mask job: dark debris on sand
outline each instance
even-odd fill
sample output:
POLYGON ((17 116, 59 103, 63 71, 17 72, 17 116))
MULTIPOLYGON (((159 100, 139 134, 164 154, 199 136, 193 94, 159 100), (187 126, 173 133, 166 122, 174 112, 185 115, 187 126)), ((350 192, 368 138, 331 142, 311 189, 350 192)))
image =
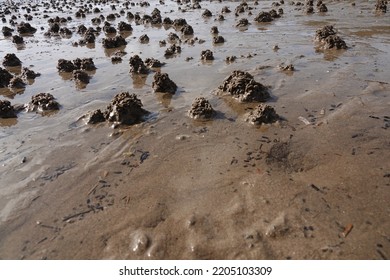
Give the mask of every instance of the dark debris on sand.
POLYGON ((186 26, 185 24, 182 28, 181 26, 180 32, 181 31, 183 35, 193 35, 194 33, 194 31, 191 25, 186 24, 186 26))
POLYGON ((2 28, 2 32, 4 37, 10 37, 12 36, 12 32, 15 30, 6 26, 3 26, 2 28))
POLYGON ((383 0, 377 0, 375 6, 375 10, 378 12, 382 13, 386 13, 387 11, 387 2, 389 1, 383 0))
POLYGON ((6 87, 8 86, 10 82, 13 77, 13 75, 7 70, 0 67, 0 88, 2 87, 6 87))
POLYGON ((218 34, 219 32, 218 27, 216 26, 212 26, 210 30, 210 33, 213 34, 218 34))
POLYGON ((40 93, 36 95, 33 95, 30 102, 26 105, 27 111, 31 112, 38 111, 42 111, 59 110, 59 103, 55 100, 54 96, 49 93, 40 93))
POLYGON ((175 44, 172 45, 165 50, 165 52, 164 56, 167 57, 167 58, 172 56, 176 54, 180 54, 181 52, 181 47, 175 44))
POLYGON ((92 112, 88 113, 88 123, 93 124, 106 121, 113 122, 121 124, 130 125, 137 123, 143 120, 143 117, 149 113, 149 112, 142 108, 143 107, 142 103, 138 98, 136 94, 127 92, 121 92, 115 96, 107 107, 105 111, 102 111, 99 109, 92 112))
POLYGON ((283 14, 283 10, 281 9, 279 9, 279 13, 275 10, 273 9, 268 12, 261 11, 254 19, 254 21, 261 23, 261 22, 265 23, 267 22, 271 22, 275 19, 278 18, 283 14))
POLYGON ((103 38, 102 43, 104 48, 110 49, 111 48, 116 48, 127 45, 127 43, 125 39, 122 36, 118 35, 116 37, 112 38, 103 38))
POLYGON ((131 32, 133 29, 131 25, 131 24, 121 21, 120 23, 119 21, 118 28, 119 32, 131 32))
POLYGON ((107 109, 104 113, 105 118, 110 122, 117 122, 123 124, 131 125, 138 122, 142 120, 143 116, 148 113, 143 107, 142 103, 135 94, 131 94, 127 92, 123 92, 116 95, 109 105, 108 105, 107 109))
POLYGON ((237 70, 232 72, 232 74, 228 76, 218 88, 218 91, 228 93, 241 102, 252 102, 254 101, 259 102, 263 102, 267 100, 270 96, 268 89, 260 83, 255 81, 253 76, 247 72, 237 70))
POLYGON ((268 105, 262 103, 258 105, 255 109, 251 111, 246 119, 247 122, 258 125, 263 124, 272 123, 278 120, 280 118, 279 117, 274 108, 268 105))
POLYGON ((13 53, 7 53, 3 60, 3 65, 6 66, 12 67, 15 66, 21 66, 22 64, 22 63, 18 57, 13 53))
POLYGON ((21 75, 22 78, 27 80, 30 79, 32 80, 41 75, 40 73, 37 73, 32 70, 31 70, 26 67, 25 66, 22 70, 21 75))
POLYGON ((22 22, 21 23, 17 25, 17 30, 19 33, 20 34, 32 34, 36 32, 37 30, 37 29, 31 26, 30 23, 22 22))
POLYGON ((210 61, 210 60, 214 60, 213 52, 210 50, 208 49, 201 52, 201 60, 210 61))
POLYGON ((16 112, 13 106, 12 106, 10 101, 6 100, 0 100, 0 118, 15 118, 17 117, 16 112))
POLYGON ((15 44, 23 44, 24 42, 24 41, 23 37, 17 35, 13 35, 15 36, 12 36, 12 42, 15 44))
POLYGON ((144 34, 139 37, 139 42, 143 44, 145 44, 149 43, 150 40, 147 34, 144 34))
POLYGON ((236 27, 245 27, 249 25, 250 24, 248 20, 249 19, 243 18, 242 18, 237 22, 236 27))
POLYGON ((157 72, 154 76, 154 80, 152 83, 152 88, 153 88, 155 92, 159 92, 166 93, 175 94, 175 93, 177 89, 177 85, 170 79, 168 74, 167 73, 163 73, 157 72))
POLYGON ((166 64, 164 63, 163 63, 158 60, 154 58, 147 58, 145 61, 145 65, 150 68, 160 68, 166 64))
POLYGON ((322 44, 322 48, 327 49, 346 49, 348 48, 344 40, 343 40, 337 35, 335 34, 337 33, 332 25, 327 25, 322 28, 317 30, 316 33, 315 40, 322 44))
POLYGON ((26 84, 21 77, 17 76, 14 76, 10 81, 8 87, 13 88, 25 88, 26 86, 26 84))
POLYGON ((203 97, 197 97, 192 104, 191 108, 189 111, 189 115, 191 118, 198 119, 210 119, 213 115, 215 112, 208 100, 203 97))
POLYGON ((225 41, 224 37, 223 37, 219 35, 214 37, 213 38, 213 44, 221 44, 225 42, 225 41))
POLYGON ((149 69, 146 66, 143 61, 138 55, 135 55, 131 57, 129 62, 130 64, 130 73, 141 74, 147 74, 149 73, 149 69))
POLYGON ((74 70, 72 74, 73 79, 77 82, 82 82, 80 83, 88 84, 90 79, 90 77, 85 71, 81 70, 74 70))
POLYGON ((72 61, 64 59, 59 59, 58 61, 57 68, 59 72, 72 72, 76 70, 79 70, 92 71, 96 70, 96 67, 94 63, 92 58, 84 58, 82 59, 78 58, 72 61))
POLYGON ((93 61, 93 58, 85 58, 81 59, 79 58, 75 58, 77 59, 73 60, 73 63, 76 68, 77 69, 89 71, 93 71, 97 69, 93 61))
POLYGON ((325 44, 325 49, 346 49, 348 48, 344 40, 343 40, 337 35, 333 35, 329 36, 324 40, 325 44))

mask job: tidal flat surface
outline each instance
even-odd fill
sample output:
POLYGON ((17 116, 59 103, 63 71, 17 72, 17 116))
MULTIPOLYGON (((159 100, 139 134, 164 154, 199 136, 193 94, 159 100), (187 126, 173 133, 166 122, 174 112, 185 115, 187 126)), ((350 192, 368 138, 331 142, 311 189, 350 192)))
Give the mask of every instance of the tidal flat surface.
POLYGON ((14 44, 11 36, 0 35, 0 61, 12 52, 23 62, 21 67, 0 66, 16 76, 26 67, 42 75, 27 81, 24 88, 0 87, 0 99, 10 101, 12 105, 27 104, 37 93, 51 93, 60 105, 59 110, 42 113, 19 111, 16 118, 0 118, 0 259, 386 259, 390 257, 390 129, 390 36, 389 13, 375 11, 375 1, 323 1, 329 11, 320 13, 314 0, 313 13, 307 13, 308 4, 289 1, 245 1, 199 1, 165 1, 15 1, 14 7, 2 2, 0 10, 1 26, 13 29, 12 35, 19 35, 17 27, 23 20, 38 30, 32 34, 20 34, 25 43, 14 44), (245 120, 258 103, 241 103, 227 94, 218 94, 218 88, 234 70, 248 71, 255 80, 269 89, 270 97, 265 103, 273 107, 281 119, 271 124, 252 125, 245 120), (88 125, 83 117, 88 112, 105 108, 119 92, 135 93, 149 113, 142 122, 132 125, 116 125, 109 122, 88 125), (57 68, 59 59, 74 60, 78 58, 92 58, 97 70, 87 71, 90 78, 87 84, 75 80, 71 73, 61 73, 57 68), (317 30, 331 24, 348 49, 326 49, 315 39, 317 30), (216 112, 210 120, 194 120, 187 115, 196 97, 206 97, 216 112), (152 57, 165 63, 162 67, 153 69, 147 74, 130 73, 130 60, 135 54, 144 60, 152 57), (158 8, 162 18, 183 19, 193 28, 194 35, 183 35, 179 28, 165 24, 151 24, 150 16, 158 8), (174 94, 154 92, 153 81, 156 70, 167 74, 179 86, 174 94), (83 44, 84 35, 77 32, 80 25, 100 29, 93 44, 83 44), (116 29, 121 21, 131 24, 133 31, 106 33, 103 29, 105 20, 116 29), (110 49, 103 47, 103 40, 121 34, 127 45, 110 49), (57 17, 67 19, 58 25, 70 30, 72 35, 47 34, 57 17), (255 22, 258 15, 273 9, 280 15, 269 22, 255 22), (225 42, 216 44, 210 31, 215 25, 225 42), (175 43, 182 51, 166 57, 166 49, 175 43), (211 50, 215 60, 201 60, 201 51, 211 50), (241 20, 247 18, 249 25, 236 27, 241 20), (138 39, 146 34, 150 41, 144 44, 138 39), (170 32, 178 35, 176 41, 169 40, 170 32), (292 64, 293 72, 282 67, 292 64), (122 61, 111 61, 114 56, 121 57, 122 61), (212 16, 202 16, 207 8, 212 16))

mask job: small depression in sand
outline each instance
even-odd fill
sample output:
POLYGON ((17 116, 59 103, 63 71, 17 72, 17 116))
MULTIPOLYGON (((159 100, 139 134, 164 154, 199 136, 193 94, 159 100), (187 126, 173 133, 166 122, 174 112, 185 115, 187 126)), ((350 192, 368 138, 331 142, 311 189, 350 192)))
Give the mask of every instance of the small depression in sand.
POLYGON ((390 96, 389 13, 383 1, 300 1, 148 1, 15 1, 13 5, 0 1, 0 168, 0 259, 388 259, 390 255, 390 161, 390 96))

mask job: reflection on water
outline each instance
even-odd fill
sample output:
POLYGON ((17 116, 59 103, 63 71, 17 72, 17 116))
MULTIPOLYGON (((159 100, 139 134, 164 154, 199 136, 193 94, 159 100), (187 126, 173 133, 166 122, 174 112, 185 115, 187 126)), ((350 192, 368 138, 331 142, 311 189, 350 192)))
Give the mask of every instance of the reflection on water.
POLYGON ((329 61, 334 61, 339 58, 339 57, 343 55, 343 53, 347 51, 348 50, 325 50, 323 51, 316 49, 316 52, 321 53, 323 53, 323 56, 324 60, 329 61))
POLYGON ((14 99, 16 95, 21 95, 25 92, 26 88, 10 88, 6 87, 8 88, 0 88, 0 95, 1 95, 10 99, 14 99))
POLYGON ((132 35, 132 31, 122 31, 118 33, 122 36, 122 37, 126 39, 127 38, 131 36, 132 35))
POLYGON ((89 43, 85 45, 87 48, 93 50, 91 49, 95 49, 95 43, 89 43))
POLYGON ((17 50, 20 51, 26 49, 26 44, 24 43, 22 44, 15 44, 17 50))
POLYGON ((6 69, 11 73, 15 75, 17 75, 21 74, 22 68, 22 66, 5 66, 5 70, 6 69))
POLYGON ((131 76, 133 83, 134 90, 135 89, 141 89, 145 86, 148 75, 140 74, 133 74, 132 72, 131 76))
POLYGON ((10 127, 16 125, 18 122, 17 118, 9 118, 3 119, 5 118, 0 118, 0 127, 10 127))
POLYGON ((87 84, 77 80, 76 82, 75 80, 75 86, 77 90, 82 90, 86 88, 87 86, 87 84))
POLYGON ((104 52, 106 56, 106 57, 110 57, 117 52, 123 52, 126 48, 126 46, 120 46, 122 47, 108 49, 106 48, 105 47, 104 52))
POLYGON ((73 75, 71 72, 58 72, 59 76, 65 81, 70 80, 72 79, 73 75))
POLYGON ((154 94, 156 95, 158 101, 162 104, 163 107, 167 109, 171 108, 172 94, 166 93, 162 93, 158 92, 154 94))

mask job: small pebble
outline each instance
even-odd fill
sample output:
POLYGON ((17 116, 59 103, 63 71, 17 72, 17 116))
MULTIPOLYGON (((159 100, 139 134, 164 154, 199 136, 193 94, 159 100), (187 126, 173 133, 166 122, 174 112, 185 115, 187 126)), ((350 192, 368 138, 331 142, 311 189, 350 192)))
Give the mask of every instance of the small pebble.
POLYGON ((187 135, 177 135, 176 138, 176 140, 185 140, 189 138, 191 136, 187 135))

